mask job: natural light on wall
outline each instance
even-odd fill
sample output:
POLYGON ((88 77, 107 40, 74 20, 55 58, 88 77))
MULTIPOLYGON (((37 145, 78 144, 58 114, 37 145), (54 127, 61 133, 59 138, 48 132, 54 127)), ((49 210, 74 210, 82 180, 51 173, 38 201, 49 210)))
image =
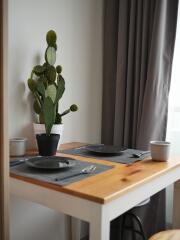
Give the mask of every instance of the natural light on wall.
POLYGON ((180 154, 180 12, 178 15, 178 20, 176 38, 174 56, 172 69, 171 86, 170 88, 169 105, 168 123, 167 130, 167 140, 171 142, 172 144, 171 148, 172 154, 180 154))
MULTIPOLYGON (((171 83, 169 99, 168 119, 167 130, 167 134, 166 139, 171 142, 171 154, 174 155, 180 155, 180 7, 179 5, 178 14, 178 19, 176 37, 175 47, 174 54, 172 69, 171 83)), ((171 186, 167 188, 166 195, 166 219, 168 224, 172 224, 172 219, 173 197, 173 186, 171 186)))

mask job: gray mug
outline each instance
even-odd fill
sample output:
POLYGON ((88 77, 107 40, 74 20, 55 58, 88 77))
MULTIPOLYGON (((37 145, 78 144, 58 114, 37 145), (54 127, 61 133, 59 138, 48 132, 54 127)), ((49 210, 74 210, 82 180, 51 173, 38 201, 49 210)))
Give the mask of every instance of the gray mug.
POLYGON ((159 161, 167 161, 169 159, 170 151, 170 142, 164 141, 152 141, 150 142, 151 154, 152 160, 159 161))
POLYGON ((9 140, 10 144, 10 156, 24 156, 26 153, 27 143, 27 139, 25 138, 13 138, 9 140))

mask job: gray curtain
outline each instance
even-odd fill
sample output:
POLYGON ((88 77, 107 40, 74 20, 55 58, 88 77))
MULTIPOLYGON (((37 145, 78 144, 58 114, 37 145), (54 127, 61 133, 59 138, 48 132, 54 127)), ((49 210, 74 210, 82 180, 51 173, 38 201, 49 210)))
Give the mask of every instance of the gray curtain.
MULTIPOLYGON (((148 149, 150 140, 164 140, 166 133, 167 114, 168 104, 168 97, 170 85, 172 63, 176 28, 178 4, 178 0, 105 0, 104 33, 104 55, 103 78, 103 99, 102 122, 102 143, 120 145, 144 150, 148 149)), ((148 236, 155 232, 159 231, 165 227, 165 195, 163 190, 162 192, 152 197, 150 205, 144 209, 139 211, 139 213, 143 219, 148 236)))

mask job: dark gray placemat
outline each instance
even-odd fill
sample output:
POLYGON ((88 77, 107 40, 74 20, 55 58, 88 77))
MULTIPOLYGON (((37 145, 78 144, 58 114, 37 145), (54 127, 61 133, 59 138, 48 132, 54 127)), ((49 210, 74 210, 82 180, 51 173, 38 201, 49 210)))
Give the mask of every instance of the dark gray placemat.
POLYGON ((88 162, 84 162, 79 160, 74 160, 77 164, 73 167, 65 170, 61 169, 62 170, 42 170, 29 167, 26 163, 21 163, 20 165, 12 166, 10 168, 10 172, 20 176, 30 177, 31 178, 47 182, 63 186, 72 183, 76 182, 89 177, 103 172, 113 168, 113 166, 108 166, 101 164, 92 163, 88 162), (59 178, 63 178, 67 176, 71 176, 72 175, 80 172, 81 170, 90 165, 95 165, 96 167, 95 171, 93 173, 89 174, 83 174, 56 182, 54 179, 58 177, 59 178))
POLYGON ((86 150, 86 146, 83 146, 83 147, 71 149, 59 151, 62 153, 73 155, 77 155, 87 157, 93 158, 101 160, 105 160, 118 163, 127 164, 131 164, 137 161, 143 160, 144 159, 150 156, 150 153, 147 153, 138 158, 133 157, 132 154, 138 154, 143 152, 145 152, 140 150, 134 149, 127 149, 120 154, 119 155, 115 154, 115 155, 104 154, 104 155, 93 153, 89 151, 86 150))

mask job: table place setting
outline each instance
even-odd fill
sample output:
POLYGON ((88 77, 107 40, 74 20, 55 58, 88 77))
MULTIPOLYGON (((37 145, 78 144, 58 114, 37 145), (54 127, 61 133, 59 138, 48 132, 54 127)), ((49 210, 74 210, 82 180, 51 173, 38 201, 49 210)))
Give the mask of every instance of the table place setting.
POLYGON ((73 159, 74 158, 55 156, 49 156, 45 157, 37 156, 36 157, 32 156, 26 156, 14 159, 10 161, 10 173, 20 176, 32 178, 36 180, 40 180, 46 182, 56 184, 62 186, 75 182, 82 180, 86 178, 103 172, 109 170, 113 168, 113 166, 107 166, 103 164, 92 163, 73 159))
POLYGON ((96 144, 91 144, 93 145, 88 145, 76 148, 69 149, 60 151, 58 152, 73 155, 83 156, 89 158, 94 158, 98 160, 106 160, 112 162, 114 162, 124 164, 132 164, 135 162, 143 160, 147 158, 150 158, 150 151, 146 151, 140 150, 117 146, 112 145, 96 144))

